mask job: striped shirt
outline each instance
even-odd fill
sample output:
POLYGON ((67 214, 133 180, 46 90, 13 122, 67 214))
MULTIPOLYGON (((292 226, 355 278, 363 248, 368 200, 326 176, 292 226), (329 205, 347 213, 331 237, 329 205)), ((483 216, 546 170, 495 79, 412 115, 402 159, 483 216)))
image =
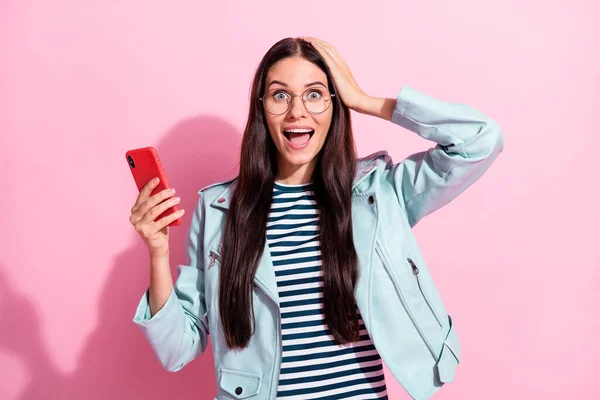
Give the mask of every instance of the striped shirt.
POLYGON ((322 299, 323 289, 322 268, 319 235, 319 216, 311 184, 299 185, 284 185, 276 182, 267 225, 267 238, 276 276, 281 312, 281 328, 283 352, 277 392, 277 399, 296 399, 308 400, 319 399, 388 399, 383 370, 382 361, 369 336, 359 312, 360 336, 359 342, 342 345, 337 345, 324 320, 322 299))

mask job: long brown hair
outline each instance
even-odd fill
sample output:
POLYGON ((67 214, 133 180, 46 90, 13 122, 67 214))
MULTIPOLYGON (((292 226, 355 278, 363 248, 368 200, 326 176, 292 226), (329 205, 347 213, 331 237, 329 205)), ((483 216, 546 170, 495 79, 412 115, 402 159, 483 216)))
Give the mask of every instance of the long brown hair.
MULTIPOLYGON (((251 89, 249 114, 242 141, 240 163, 240 169, 227 218, 222 242, 219 296, 220 317, 228 349, 246 347, 254 330, 255 322, 252 301, 252 284, 266 241, 266 226, 271 204, 275 178, 277 174, 276 148, 269 134, 263 109, 259 99, 263 94, 268 71, 277 62, 287 57, 300 56, 316 65, 325 72, 330 90, 335 93, 334 83, 325 61, 314 47, 302 39, 286 38, 273 45, 265 55, 257 68, 251 89)), ((351 200, 352 184, 355 173, 356 152, 352 132, 349 108, 344 105, 339 96, 334 96, 332 119, 327 137, 320 152, 312 178, 316 201, 320 216, 319 230, 323 273, 323 302, 325 322, 336 341, 341 344, 358 340, 359 325, 354 296, 354 290, 358 273, 358 260, 353 240, 351 212, 351 200)))

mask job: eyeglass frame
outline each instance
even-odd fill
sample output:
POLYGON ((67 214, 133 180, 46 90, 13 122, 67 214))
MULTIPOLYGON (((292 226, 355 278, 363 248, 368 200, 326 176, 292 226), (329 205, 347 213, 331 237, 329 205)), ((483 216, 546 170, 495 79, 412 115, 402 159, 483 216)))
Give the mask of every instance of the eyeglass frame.
POLYGON ((300 97, 302 101, 304 107, 307 112, 314 115, 318 115, 323 113, 328 110, 331 104, 331 98, 336 96, 336 94, 330 92, 326 87, 325 90, 330 94, 330 98, 323 101, 330 103, 323 111, 319 112, 311 112, 306 106, 306 102, 304 99, 304 94, 311 90, 315 90, 315 88, 307 88, 302 94, 298 94, 290 93, 282 89, 273 89, 272 91, 280 90, 288 93, 291 97, 288 102, 288 108, 283 112, 278 114, 268 111, 264 103, 264 95, 257 100, 262 102, 264 110, 268 113, 274 115, 282 115, 290 111, 295 97, 300 97))

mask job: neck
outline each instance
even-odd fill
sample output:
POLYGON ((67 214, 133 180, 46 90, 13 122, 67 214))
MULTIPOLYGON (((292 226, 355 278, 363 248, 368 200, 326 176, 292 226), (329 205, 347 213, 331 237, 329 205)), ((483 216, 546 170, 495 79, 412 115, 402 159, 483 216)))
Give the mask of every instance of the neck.
POLYGON ((278 173, 276 177, 276 181, 283 184, 292 185, 298 185, 310 183, 312 182, 312 177, 316 164, 316 159, 309 163, 298 166, 287 164, 280 163, 278 167, 278 173))

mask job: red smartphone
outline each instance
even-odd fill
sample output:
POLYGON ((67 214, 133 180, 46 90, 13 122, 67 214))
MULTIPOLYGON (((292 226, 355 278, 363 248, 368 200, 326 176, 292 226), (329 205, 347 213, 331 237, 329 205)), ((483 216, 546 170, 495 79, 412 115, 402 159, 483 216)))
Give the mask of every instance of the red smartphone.
MULTIPOLYGON (((156 188, 152 192, 150 196, 153 196, 163 190, 170 188, 165 171, 160 161, 157 150, 153 147, 143 147, 145 148, 133 149, 126 152, 126 158, 130 169, 136 184, 139 191, 155 177, 159 177, 160 181, 156 188)), ((177 211, 177 204, 165 211, 154 220, 156 221, 177 211)), ((179 218, 167 226, 179 226, 182 222, 182 217, 179 218)))

